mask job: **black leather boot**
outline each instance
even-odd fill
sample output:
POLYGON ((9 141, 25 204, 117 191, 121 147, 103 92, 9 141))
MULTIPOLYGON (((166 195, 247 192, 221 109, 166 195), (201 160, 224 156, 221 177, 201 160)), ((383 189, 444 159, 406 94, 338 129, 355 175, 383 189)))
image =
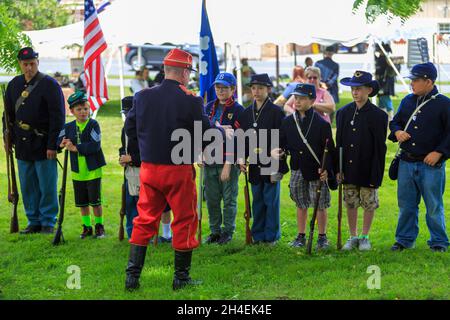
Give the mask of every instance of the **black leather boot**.
POLYGON ((140 287, 139 280, 142 269, 144 265, 147 248, 146 246, 140 246, 131 244, 130 251, 129 259, 126 271, 126 281, 125 286, 128 291, 132 291, 140 287))
POLYGON ((173 290, 177 290, 182 288, 188 285, 198 285, 203 282, 199 280, 192 280, 189 275, 189 271, 191 266, 192 251, 182 252, 184 251, 175 251, 175 258, 174 262, 175 268, 173 284, 173 290))

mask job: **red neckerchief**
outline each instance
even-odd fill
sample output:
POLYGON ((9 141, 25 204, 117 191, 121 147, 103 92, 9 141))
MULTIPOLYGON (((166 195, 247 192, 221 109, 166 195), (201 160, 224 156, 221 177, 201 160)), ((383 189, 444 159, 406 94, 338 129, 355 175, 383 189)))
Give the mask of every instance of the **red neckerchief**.
MULTIPOLYGON (((226 108, 230 107, 234 105, 235 101, 233 96, 230 97, 230 98, 226 100, 222 114, 220 120, 220 124, 222 124, 222 120, 223 116, 225 113, 226 108)), ((213 106, 209 116, 209 120, 210 120, 214 117, 216 110, 216 108, 219 104, 219 99, 216 99, 213 104, 213 106)))

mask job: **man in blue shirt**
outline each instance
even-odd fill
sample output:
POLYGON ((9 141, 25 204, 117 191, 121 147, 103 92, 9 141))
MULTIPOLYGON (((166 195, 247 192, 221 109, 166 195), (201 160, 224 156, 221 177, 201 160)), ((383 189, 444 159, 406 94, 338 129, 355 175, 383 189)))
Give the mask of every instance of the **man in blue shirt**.
POLYGON ((321 82, 325 83, 327 89, 333 97, 335 103, 339 103, 338 84, 337 80, 339 75, 339 64, 332 60, 332 57, 335 51, 333 46, 328 46, 325 50, 323 59, 315 63, 315 66, 319 68, 321 72, 322 77, 321 82))
POLYGON ((400 144, 401 152, 398 173, 398 201, 400 210, 396 234, 396 242, 391 249, 397 251, 413 247, 419 231, 418 218, 420 198, 423 197, 426 208, 426 221, 431 236, 427 243, 433 251, 446 251, 449 244, 446 232, 443 201, 443 195, 445 188, 445 161, 450 155, 450 99, 439 93, 434 83, 437 77, 437 70, 431 62, 413 66, 409 76, 413 93, 407 96, 402 100, 397 113, 390 124, 391 133, 389 139, 400 144), (411 121, 406 129, 404 128, 411 117, 411 121))

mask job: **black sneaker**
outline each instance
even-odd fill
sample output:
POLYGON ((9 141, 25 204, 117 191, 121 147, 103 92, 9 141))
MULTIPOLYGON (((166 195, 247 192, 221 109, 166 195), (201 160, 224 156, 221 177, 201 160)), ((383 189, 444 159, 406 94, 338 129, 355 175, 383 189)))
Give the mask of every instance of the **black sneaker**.
POLYGON ((95 235, 94 237, 98 239, 104 238, 105 237, 105 233, 104 226, 102 224, 98 223, 95 226, 95 235))
POLYGON ((306 243, 306 236, 303 234, 298 234, 296 238, 290 243, 290 246, 295 247, 304 247, 306 243))
POLYGON ((232 235, 227 233, 223 233, 221 237, 218 241, 218 244, 223 245, 230 242, 232 239, 232 235))
POLYGON ((80 235, 80 238, 83 239, 89 236, 92 236, 93 234, 93 228, 91 226, 87 227, 86 225, 83 225, 83 231, 80 235))
POLYGON ((220 239, 221 238, 221 234, 219 234, 213 233, 209 235, 205 242, 207 244, 217 243, 220 239))
POLYGON ((317 250, 323 250, 328 249, 329 245, 329 242, 326 236, 327 235, 321 235, 323 236, 319 236, 317 242, 317 250))
POLYGON ((25 228, 25 229, 20 231, 19 233, 22 234, 29 234, 40 233, 42 228, 40 225, 33 225, 35 226, 30 225, 25 228))
POLYGON ((391 247, 391 251, 401 251, 407 248, 401 244, 397 242, 391 247))
POLYGON ((447 248, 442 246, 431 246, 430 249, 434 252, 446 252, 447 250, 447 248))

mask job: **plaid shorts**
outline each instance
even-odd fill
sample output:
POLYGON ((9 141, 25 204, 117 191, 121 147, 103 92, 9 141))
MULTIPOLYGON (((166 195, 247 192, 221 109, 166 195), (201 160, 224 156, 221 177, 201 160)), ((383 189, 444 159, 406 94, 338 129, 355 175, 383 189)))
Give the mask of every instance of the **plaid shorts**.
POLYGON ((378 189, 374 188, 360 187, 355 185, 349 184, 344 184, 344 201, 349 208, 358 208, 360 205, 364 210, 373 211, 379 207, 378 189))
MULTIPOLYGON (((289 185, 290 191, 290 195, 291 199, 295 202, 297 207, 302 209, 313 208, 317 195, 317 189, 321 180, 308 181, 304 179, 302 175, 300 170, 291 170, 291 176, 289 185)), ((326 183, 322 185, 318 209, 322 210, 330 207, 330 203, 331 197, 330 192, 326 183)))

